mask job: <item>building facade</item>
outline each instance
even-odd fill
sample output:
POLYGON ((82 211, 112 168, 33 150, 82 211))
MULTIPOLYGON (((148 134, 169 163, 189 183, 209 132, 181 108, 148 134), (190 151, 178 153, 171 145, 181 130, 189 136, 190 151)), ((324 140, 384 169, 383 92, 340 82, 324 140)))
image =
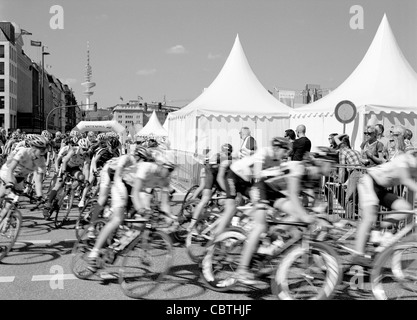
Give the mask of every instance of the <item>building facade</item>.
POLYGON ((153 103, 149 104, 145 102, 143 103, 136 100, 131 100, 125 104, 119 104, 112 108, 113 119, 122 125, 126 129, 122 137, 123 142, 130 138, 131 139, 146 125, 154 110, 156 114, 160 123, 163 125, 168 115, 168 113, 180 109, 179 107, 167 106, 160 103, 153 103))
MULTIPOLYGON (((27 133, 39 133, 46 128, 46 119, 49 112, 58 106, 65 106, 70 100, 72 104, 77 104, 72 92, 70 88, 64 86, 57 78, 43 70, 40 64, 36 63, 25 54, 23 48, 24 44, 23 39, 24 34, 18 25, 12 22, 0 22, 0 126, 9 131, 19 128, 27 133), (41 94, 43 88, 44 92, 44 114, 41 114, 41 94)), ((71 117, 69 122, 75 126, 81 118, 81 112, 80 111, 77 119, 77 112, 66 112, 58 108, 48 120, 48 129, 53 132, 58 130, 63 131, 67 125, 68 120, 64 119, 68 116, 71 117)))

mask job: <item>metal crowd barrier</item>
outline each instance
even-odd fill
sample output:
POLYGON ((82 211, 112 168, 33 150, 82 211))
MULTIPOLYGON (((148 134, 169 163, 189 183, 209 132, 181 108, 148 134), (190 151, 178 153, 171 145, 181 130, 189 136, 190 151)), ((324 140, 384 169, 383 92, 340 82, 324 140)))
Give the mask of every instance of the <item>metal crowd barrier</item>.
MULTIPOLYGON (((366 171, 367 168, 362 166, 357 166, 337 165, 328 176, 323 177, 321 188, 321 198, 328 202, 327 211, 326 211, 328 219, 332 221, 340 219, 356 220, 360 219, 361 214, 359 206, 359 202, 357 190, 357 185, 360 178, 366 171), (339 175, 339 169, 345 170, 346 181, 341 184, 334 181, 338 181, 339 175)), ((409 192, 405 186, 400 185, 392 188, 392 191, 396 194, 406 199, 415 208, 414 192, 409 192)), ((378 209, 381 211, 388 211, 388 209, 382 206, 378 209)))
POLYGON ((196 159, 194 154, 190 152, 181 151, 177 150, 174 150, 176 159, 178 165, 176 170, 172 174, 171 180, 176 184, 182 188, 182 189, 187 190, 193 186, 200 183, 199 179, 200 173, 202 166, 196 159))

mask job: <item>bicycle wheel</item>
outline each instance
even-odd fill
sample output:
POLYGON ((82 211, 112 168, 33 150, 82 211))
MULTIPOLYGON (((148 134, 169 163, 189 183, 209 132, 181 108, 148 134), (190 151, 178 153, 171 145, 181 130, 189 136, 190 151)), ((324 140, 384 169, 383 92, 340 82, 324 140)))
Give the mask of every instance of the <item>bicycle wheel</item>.
POLYGON ((14 209, 9 218, 7 222, 3 220, 1 225, 6 224, 0 228, 0 261, 8 254, 14 245, 19 234, 22 222, 22 217, 20 211, 16 209, 14 209))
POLYGON ((173 259, 172 250, 173 252, 171 238, 166 233, 159 231, 153 231, 145 230, 143 234, 133 241, 129 246, 125 252, 119 274, 119 280, 122 290, 126 296, 133 298, 140 298, 149 294, 156 289, 159 284, 168 273, 171 267, 173 259))
POLYGON ((187 233, 185 240, 185 244, 187 251, 187 253, 191 260, 196 263, 200 263, 204 257, 206 250, 206 246, 208 242, 213 240, 212 231, 210 228, 210 222, 206 219, 201 219, 195 224, 194 229, 187 233))
POLYGON ((75 225, 75 232, 77 240, 79 240, 83 232, 87 229, 91 219, 92 214, 92 210, 98 201, 95 199, 88 199, 84 207, 80 209, 80 212, 75 225))
POLYGON ((238 266, 241 253, 244 243, 246 240, 246 236, 243 232, 235 230, 227 230, 219 236, 216 241, 212 242, 207 245, 207 249, 202 261, 202 270, 201 272, 203 280, 208 287, 214 291, 223 292, 228 291, 236 285, 236 281, 233 276, 238 266))
MULTIPOLYGON (((188 190, 182 202, 182 206, 180 207, 184 208, 187 203, 188 202, 189 202, 195 190, 199 187, 198 185, 194 185, 189 189, 188 190)), ((196 198, 201 199, 201 194, 196 198)))
POLYGON ((374 297, 378 300, 415 300, 417 293, 417 241, 405 241, 388 248, 381 253, 376 259, 371 274, 371 284, 374 297))
POLYGON ((59 208, 55 216, 55 227, 57 228, 61 228, 68 219, 68 216, 72 208, 73 203, 74 199, 74 191, 72 188, 70 191, 66 190, 65 192, 59 200, 58 204, 59 208))
MULTIPOLYGON (((72 250, 71 267, 72 272, 77 278, 82 279, 86 279, 93 275, 92 271, 88 269, 88 256, 94 246, 95 240, 92 240, 87 237, 87 229, 81 235, 79 240, 75 242, 74 246, 72 250)), ((101 219, 96 221, 90 226, 93 226, 96 238, 97 238, 101 230, 107 222, 107 220, 101 219)))
POLYGON ((281 262, 276 271, 275 275, 271 281, 271 287, 275 295, 282 300, 323 300, 330 299, 334 294, 335 290, 341 279, 342 274, 338 256, 335 250, 331 247, 323 243, 312 242, 307 246, 296 246, 283 256, 281 262))

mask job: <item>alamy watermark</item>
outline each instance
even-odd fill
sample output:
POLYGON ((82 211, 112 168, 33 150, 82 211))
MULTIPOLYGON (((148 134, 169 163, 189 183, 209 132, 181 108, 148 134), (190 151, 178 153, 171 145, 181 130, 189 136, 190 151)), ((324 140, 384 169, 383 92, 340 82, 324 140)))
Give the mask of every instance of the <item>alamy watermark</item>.
POLYGON ((353 14, 353 15, 350 20, 350 28, 354 30, 360 29, 360 30, 364 29, 364 11, 362 6, 358 5, 355 5, 350 8, 350 13, 353 14))
POLYGON ((49 24, 51 29, 55 29, 53 30, 60 29, 64 29, 64 10, 62 6, 58 5, 54 5, 50 7, 49 13, 53 15, 50 20, 49 24))

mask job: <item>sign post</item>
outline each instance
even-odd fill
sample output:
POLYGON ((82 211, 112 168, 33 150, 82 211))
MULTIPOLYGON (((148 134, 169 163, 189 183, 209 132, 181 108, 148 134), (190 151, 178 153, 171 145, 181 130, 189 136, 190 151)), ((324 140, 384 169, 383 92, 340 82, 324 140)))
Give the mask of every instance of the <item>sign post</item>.
POLYGON ((345 134, 345 130, 346 124, 351 122, 356 118, 357 112, 356 107, 351 101, 347 100, 343 100, 336 105, 335 110, 335 116, 338 121, 342 123, 343 123, 343 134, 345 134))

